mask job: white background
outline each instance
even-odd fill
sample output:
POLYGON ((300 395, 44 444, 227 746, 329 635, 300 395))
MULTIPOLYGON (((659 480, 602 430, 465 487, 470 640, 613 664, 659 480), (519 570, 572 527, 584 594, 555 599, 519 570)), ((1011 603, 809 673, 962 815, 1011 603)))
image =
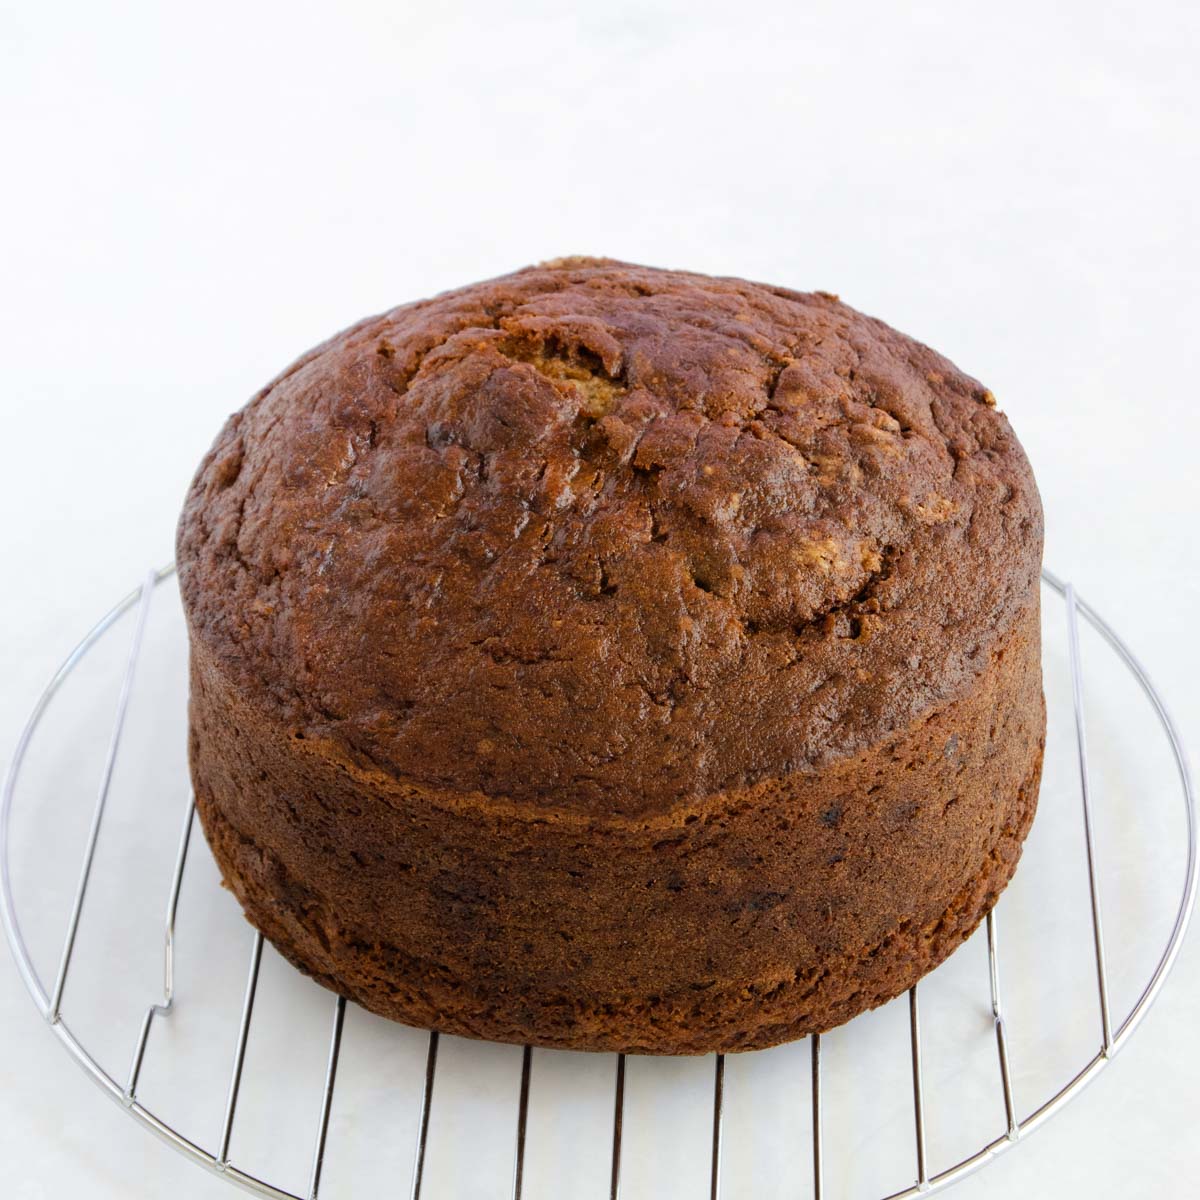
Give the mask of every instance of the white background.
MULTIPOLYGON (((225 415, 304 348, 366 312, 555 255, 590 253, 829 290, 940 349, 994 390, 1033 459, 1047 511, 1047 562, 1077 583, 1141 654, 1191 741, 1200 725, 1195 624, 1200 599, 1195 522, 1200 415, 1200 243, 1197 226, 1200 12, 1193 4, 594 4, 43 4, 0 5, 0 346, 0 510, 4 515, 0 600, 0 755, 6 756, 41 684, 90 620, 171 552, 175 514, 191 472, 225 415)), ((1040 1135, 958 1189, 961 1197, 1186 1195, 1200 1173, 1197 995, 1200 957, 1193 940, 1146 1027, 1102 1079, 1040 1135)), ((99 1098, 44 1031, 8 963, 0 964, 0 1192, 15 1197, 222 1197, 228 1189, 168 1152, 99 1098)))

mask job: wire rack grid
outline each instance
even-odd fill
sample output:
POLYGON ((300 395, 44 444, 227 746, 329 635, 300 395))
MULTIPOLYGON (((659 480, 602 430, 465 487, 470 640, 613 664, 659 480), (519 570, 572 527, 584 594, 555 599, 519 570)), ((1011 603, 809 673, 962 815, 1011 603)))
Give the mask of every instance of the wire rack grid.
MULTIPOLYGON (((211 1151, 165 1121, 139 1100, 138 1087, 154 1022, 169 1017, 175 1001, 175 923, 195 819, 193 798, 186 803, 166 904, 162 995, 145 1009, 125 1079, 118 1079, 104 1069, 63 1018, 63 995, 71 965, 148 616, 157 587, 174 573, 171 565, 152 572, 93 627, 63 663, 40 696, 18 742, 0 797, 0 913, 20 976, 45 1022, 86 1074, 145 1127, 188 1158, 253 1193, 282 1200, 319 1200, 347 1003, 341 996, 333 1000, 327 1053, 307 1189, 303 1194, 275 1184, 230 1161, 230 1148, 245 1066, 263 951, 262 934, 253 934, 218 1145, 211 1151), (48 706, 86 653, 128 611, 135 610, 135 622, 57 970, 48 990, 32 961, 14 902, 10 857, 10 823, 20 770, 31 740, 48 706)), ((1195 802, 1185 754, 1176 728, 1144 669, 1119 637, 1067 583, 1045 570, 1042 582, 1065 603, 1074 727, 1091 918, 1091 936, 1100 1019, 1099 1046, 1091 1060, 1042 1104, 1020 1117, 1015 1103, 999 965, 998 922, 994 911, 985 919, 991 1012, 1005 1123, 994 1138, 948 1168, 932 1173, 928 1166, 920 1004, 916 985, 907 993, 915 1180, 884 1200, 900 1200, 944 1189, 982 1166, 1041 1126, 1099 1073, 1126 1044, 1160 990, 1178 954, 1196 898, 1198 870, 1195 802), (1079 632, 1080 616, 1095 629, 1132 674, 1165 732, 1177 769, 1186 839, 1184 881, 1167 941, 1135 1004, 1118 1021, 1112 1016, 1096 854, 1079 632)), ((428 1034, 409 1196, 421 1200, 438 1062, 439 1034, 428 1034)), ((824 1196, 822 1038, 809 1037, 812 1135, 810 1194, 817 1200, 824 1196)), ((512 1172, 509 1195, 522 1200, 533 1055, 524 1047, 512 1131, 512 1172)), ((715 1055, 712 1072, 710 1200, 721 1200, 726 1058, 715 1055)), ((627 1057, 615 1055, 611 1132, 610 1200, 621 1198, 627 1057)))

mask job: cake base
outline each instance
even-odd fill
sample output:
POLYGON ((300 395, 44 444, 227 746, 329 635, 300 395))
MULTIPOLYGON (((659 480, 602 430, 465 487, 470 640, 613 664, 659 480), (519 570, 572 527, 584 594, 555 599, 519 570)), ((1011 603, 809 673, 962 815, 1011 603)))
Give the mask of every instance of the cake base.
POLYGON ((197 806, 208 841, 224 877, 249 919, 290 963, 317 982, 380 1015, 405 1024, 459 1036, 560 1049, 680 1055, 758 1050, 826 1031, 905 992, 952 953, 980 924, 1012 877, 1035 812, 1041 769, 1041 755, 1012 806, 1013 824, 1003 827, 981 870, 934 921, 918 926, 905 924, 857 957, 783 979, 770 978, 732 989, 719 987, 651 997, 615 994, 590 1007, 569 996, 528 1005, 512 995, 499 997, 386 944, 356 944, 347 930, 344 945, 354 962, 335 976, 328 969, 334 942, 318 899, 275 856, 234 829, 208 795, 197 792, 197 806))

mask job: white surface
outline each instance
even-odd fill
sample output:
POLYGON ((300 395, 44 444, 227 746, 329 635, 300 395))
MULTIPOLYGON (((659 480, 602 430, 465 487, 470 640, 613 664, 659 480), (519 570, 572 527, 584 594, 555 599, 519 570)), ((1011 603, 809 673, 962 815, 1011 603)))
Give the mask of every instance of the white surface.
MULTIPOLYGON (((1194 617, 1200 597, 1195 531, 1200 246, 1196 223, 1199 15, 1187 4, 811 6, 599 5, 578 16, 562 4, 507 6, 165 6, 17 5, 0 6, 0 104, 6 174, 0 193, 0 334, 5 350, 0 501, 6 514, 0 735, 9 747, 42 682, 94 616, 171 550, 173 518, 191 470, 225 414, 303 348, 366 311, 545 257, 583 251, 829 289, 941 349, 993 388, 1034 460, 1047 512, 1047 562, 1073 579, 1140 653, 1191 740, 1200 722, 1194 617)), ((1147 1024, 1110 1070, 1041 1134, 953 1192, 960 1197, 1182 1195, 1200 1171, 1195 1125, 1199 954, 1191 944, 1147 1024)), ((39 1025, 13 970, 0 965, 0 1151, 6 1197, 217 1197, 233 1194, 153 1141, 95 1093, 39 1025)), ((691 1159, 679 1179, 704 1174, 691 1159)))

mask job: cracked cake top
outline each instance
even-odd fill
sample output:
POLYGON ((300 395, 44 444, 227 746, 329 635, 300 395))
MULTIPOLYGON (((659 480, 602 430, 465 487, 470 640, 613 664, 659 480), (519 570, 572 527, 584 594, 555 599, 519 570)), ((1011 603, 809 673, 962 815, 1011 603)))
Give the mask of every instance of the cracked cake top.
POLYGON ((1026 599, 1041 558, 1041 509, 1027 460, 990 393, 936 353, 832 296, 596 259, 557 260, 365 319, 301 358, 230 418, 195 476, 178 530, 180 581, 193 637, 248 694, 263 717, 436 794, 475 793, 538 810, 639 819, 858 753, 947 700, 979 671, 1026 599))

